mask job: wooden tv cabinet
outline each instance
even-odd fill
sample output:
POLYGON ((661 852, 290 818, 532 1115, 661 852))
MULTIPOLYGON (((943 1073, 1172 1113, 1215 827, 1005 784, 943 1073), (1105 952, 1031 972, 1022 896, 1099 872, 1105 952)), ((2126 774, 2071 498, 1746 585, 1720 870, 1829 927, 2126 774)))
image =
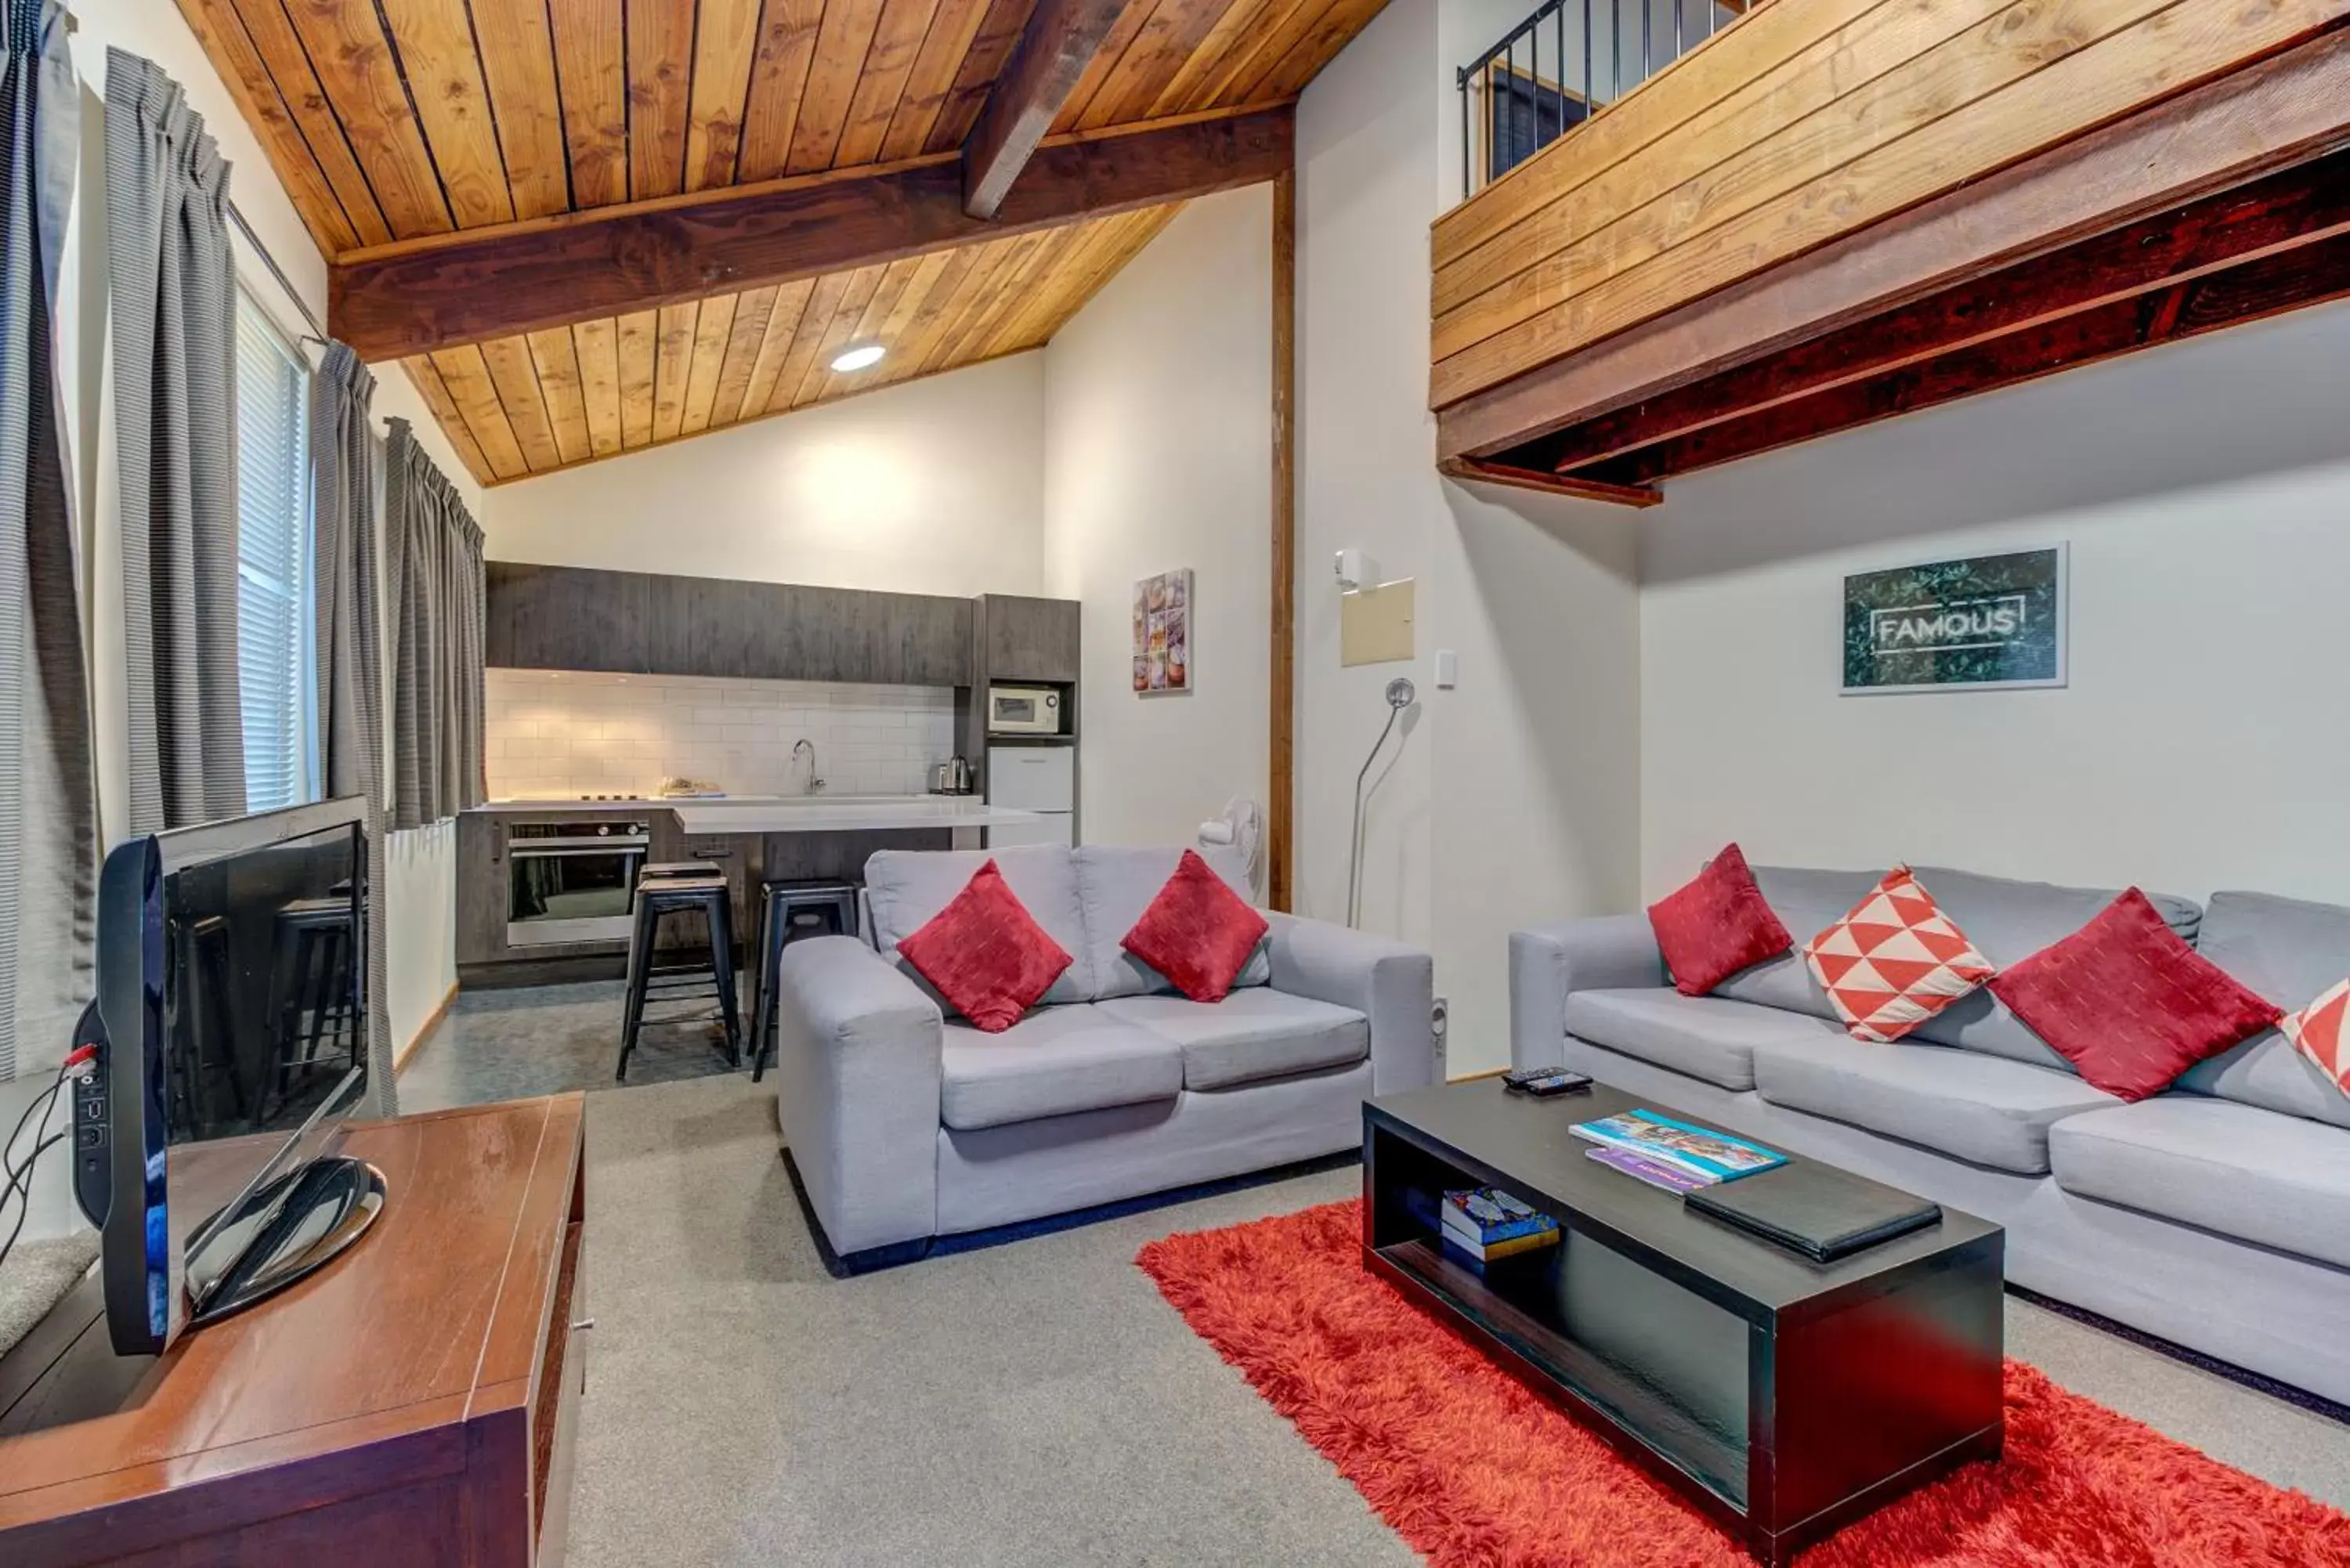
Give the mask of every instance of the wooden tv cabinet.
POLYGON ((344 1149, 383 1170, 389 1200, 369 1235, 318 1273, 246 1312, 190 1333, 160 1359, 114 1356, 91 1279, 0 1363, 0 1562, 17 1568, 90 1564, 366 1563, 372 1568, 543 1568, 562 1557, 574 1434, 584 1374, 584 1098, 577 1094, 355 1124, 344 1149))

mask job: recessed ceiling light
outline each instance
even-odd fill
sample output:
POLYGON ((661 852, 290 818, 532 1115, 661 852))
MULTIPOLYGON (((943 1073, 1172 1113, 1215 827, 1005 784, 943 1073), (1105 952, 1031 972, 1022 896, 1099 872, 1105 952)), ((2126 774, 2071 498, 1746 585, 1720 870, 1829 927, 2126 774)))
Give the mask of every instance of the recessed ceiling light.
POLYGON ((886 349, 881 344, 864 344, 847 348, 832 359, 829 366, 833 371, 844 373, 860 370, 877 364, 885 357, 886 349))

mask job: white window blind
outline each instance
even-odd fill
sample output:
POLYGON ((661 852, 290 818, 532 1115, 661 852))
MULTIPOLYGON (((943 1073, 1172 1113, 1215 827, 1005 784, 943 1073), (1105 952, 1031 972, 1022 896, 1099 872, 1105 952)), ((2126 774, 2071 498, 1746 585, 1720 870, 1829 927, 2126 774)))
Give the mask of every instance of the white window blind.
POLYGON ((311 520, 307 484, 307 364, 253 299, 239 292, 237 319, 239 515, 239 670, 249 811, 260 812, 301 803, 310 798, 312 701, 310 614, 311 520))

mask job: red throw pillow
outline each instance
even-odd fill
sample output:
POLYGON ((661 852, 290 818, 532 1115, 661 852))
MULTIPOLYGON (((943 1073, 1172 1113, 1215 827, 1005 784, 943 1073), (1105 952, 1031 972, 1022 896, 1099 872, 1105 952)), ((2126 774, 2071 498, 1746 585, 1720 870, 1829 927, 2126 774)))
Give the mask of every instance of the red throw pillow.
POLYGON ((1263 916, 1237 894, 1195 851, 1186 848, 1176 869, 1120 944, 1124 950, 1154 968, 1192 1001, 1212 1002, 1225 997, 1270 927, 1263 916))
POLYGON ((939 914, 899 943, 897 951, 978 1030, 993 1033, 1009 1030, 1073 962, 1073 958, 1035 920, 1005 882, 995 861, 990 857, 939 914))
POLYGON ((1739 846, 1733 842, 1711 860, 1694 880, 1647 909, 1652 929, 1678 991, 1691 997, 1703 995, 1741 970, 1790 950, 1794 941, 1758 888, 1739 846))
POLYGON ((2180 940, 2137 888, 2130 888, 2077 931, 2013 966, 1988 982, 1991 992, 2055 1051, 2074 1064, 2087 1083, 2134 1102, 2164 1089, 2195 1064, 2228 1049, 2281 1019, 2282 1010, 2241 985, 2180 940))

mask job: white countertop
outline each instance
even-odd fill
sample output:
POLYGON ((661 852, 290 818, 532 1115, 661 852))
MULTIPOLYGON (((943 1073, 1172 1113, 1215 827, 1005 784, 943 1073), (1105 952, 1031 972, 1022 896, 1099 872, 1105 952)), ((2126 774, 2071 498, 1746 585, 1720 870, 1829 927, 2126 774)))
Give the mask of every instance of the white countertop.
POLYGON ((991 806, 978 797, 938 795, 834 796, 812 795, 583 801, 569 799, 503 799, 486 803, 485 809, 508 815, 537 811, 639 813, 656 810, 672 812, 687 836, 940 828, 976 828, 1038 821, 1038 813, 991 806))

